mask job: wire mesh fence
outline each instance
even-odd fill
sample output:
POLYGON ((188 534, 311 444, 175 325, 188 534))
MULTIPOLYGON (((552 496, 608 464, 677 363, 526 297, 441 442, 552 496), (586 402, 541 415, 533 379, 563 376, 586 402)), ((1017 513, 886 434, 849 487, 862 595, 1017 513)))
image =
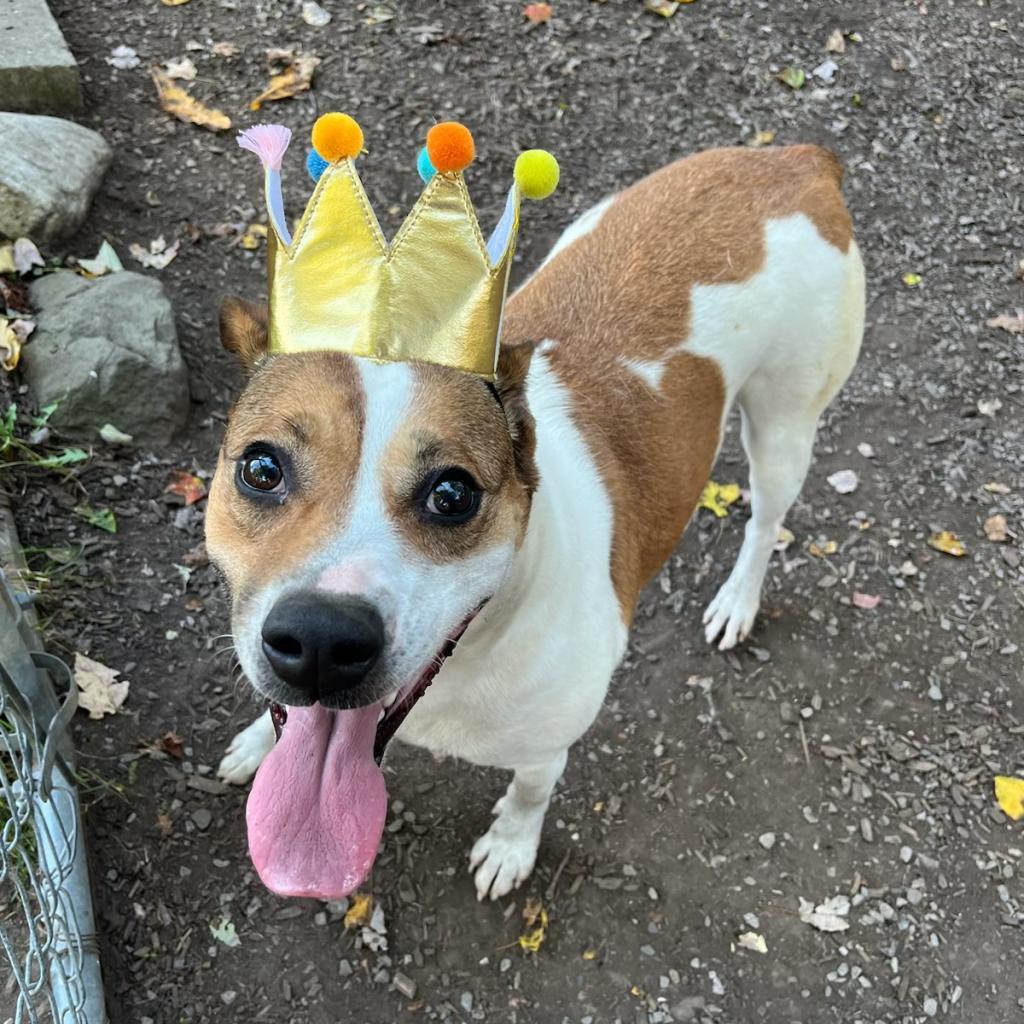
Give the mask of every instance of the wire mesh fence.
POLYGON ((106 1019, 80 813, 67 728, 76 708, 76 690, 70 670, 61 660, 36 650, 36 637, 5 574, 0 570, 0 947, 10 972, 6 972, 0 956, 0 1020, 7 1024, 104 1024, 106 1019))

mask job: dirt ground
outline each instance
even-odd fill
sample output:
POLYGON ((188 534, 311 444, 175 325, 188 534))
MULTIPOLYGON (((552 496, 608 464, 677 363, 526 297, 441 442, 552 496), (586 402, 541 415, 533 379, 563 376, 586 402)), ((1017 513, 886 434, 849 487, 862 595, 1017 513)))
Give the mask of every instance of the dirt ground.
MULTIPOLYGON (((430 1020, 594 1024, 684 1021, 789 1024, 950 1021, 1001 1024, 1024 1020, 1024 835, 992 799, 994 774, 1024 774, 1022 337, 984 324, 1024 303, 1021 176, 1024 171, 1024 33, 1016 0, 774 3, 700 0, 659 18, 636 0, 556 2, 551 23, 530 29, 518 3, 393 2, 390 6, 323 0, 331 25, 312 29, 293 0, 196 0, 174 8, 151 0, 55 0, 52 6, 83 68, 90 123, 117 148, 87 229, 57 254, 92 255, 104 236, 126 257, 130 242, 181 239, 181 253, 160 275, 173 300, 195 401, 188 433, 155 452, 100 450, 71 483, 30 477, 16 498, 21 539, 49 584, 42 597, 52 649, 70 659, 77 650, 124 671, 132 692, 122 715, 75 727, 89 781, 85 799, 110 1015, 115 1024, 430 1020), (225 653, 225 597, 201 555, 203 503, 184 508, 163 492, 174 468, 211 469, 238 373, 216 343, 215 314, 222 294, 261 295, 263 253, 239 246, 238 228, 262 217, 258 169, 231 136, 173 122, 159 110, 146 66, 188 54, 199 68, 191 90, 245 126, 257 118, 245 106, 267 81, 266 48, 298 46, 323 58, 312 91, 259 114, 306 132, 319 111, 347 109, 362 121, 369 151, 360 165, 384 224, 393 230, 419 190, 413 159, 432 120, 458 118, 473 128, 481 157, 468 178, 484 223, 495 220, 515 153, 532 145, 553 149, 563 165, 563 185, 552 200, 526 208, 517 275, 535 267, 564 225, 595 201, 674 157, 713 145, 813 141, 838 151, 869 274, 869 322, 861 364, 823 423, 814 467, 787 525, 796 538, 772 563, 756 633, 738 652, 722 655, 704 645, 699 617, 735 558, 747 513, 739 506, 723 520, 701 510, 670 563, 648 589, 605 711, 574 751, 549 813, 536 872, 517 895, 479 906, 465 860, 506 780, 494 773, 395 747, 387 764, 392 814, 371 888, 386 917, 386 953, 343 928, 341 907, 274 897, 255 878, 245 850, 244 793, 218 784, 213 771, 230 737, 258 708, 225 653), (848 930, 826 933, 800 919, 801 898, 816 903, 849 896, 848 930), (525 898, 541 897, 551 918, 538 954, 518 947, 525 898), (118 514, 117 535, 101 533, 71 514, 84 493, 118 514), (956 531, 968 552, 956 559, 926 545, 935 530, 956 531), (171 730, 184 738, 183 760, 139 748, 171 730), (141 67, 116 71, 104 59, 120 44, 138 51, 141 67), (843 468, 857 471, 858 489, 839 495, 826 479, 843 468), (1007 543, 989 541, 983 523, 1000 512, 1010 527, 1007 543), (786 65, 808 72, 798 92, 776 80, 786 65), (225 946, 210 931, 228 920, 239 943, 225 946), (745 932, 764 936, 767 953, 739 946, 745 932), (834 29, 846 33, 844 53, 825 52, 834 29), (216 56, 211 45, 228 41, 238 55, 216 56), (855 594, 881 598, 876 608, 857 607, 855 594)), ((734 429, 715 468, 716 481, 746 483, 734 429)), ((285 170, 293 209, 310 188, 294 151, 285 170)))

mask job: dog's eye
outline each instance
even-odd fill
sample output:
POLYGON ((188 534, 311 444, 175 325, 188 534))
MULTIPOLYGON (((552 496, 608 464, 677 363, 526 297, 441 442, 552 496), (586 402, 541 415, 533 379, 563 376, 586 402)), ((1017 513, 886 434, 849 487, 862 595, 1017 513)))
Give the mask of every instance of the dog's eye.
POLYGON ((432 515, 454 522, 464 521, 472 517, 479 505, 480 492, 472 477, 462 469, 447 469, 437 476, 431 485, 425 503, 426 511, 432 515))
POLYGON ((264 450, 257 450, 244 454, 239 467, 239 476, 244 485, 252 489, 263 492, 270 492, 276 490, 283 482, 283 471, 277 459, 271 452, 264 450))

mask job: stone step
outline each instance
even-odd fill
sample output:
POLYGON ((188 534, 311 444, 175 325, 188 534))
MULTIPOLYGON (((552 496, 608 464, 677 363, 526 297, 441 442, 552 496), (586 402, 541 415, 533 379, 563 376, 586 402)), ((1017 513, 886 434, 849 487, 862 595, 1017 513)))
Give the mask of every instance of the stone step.
POLYGON ((36 113, 75 113, 81 109, 81 90, 79 68, 44 0, 0 0, 0 110, 36 113))

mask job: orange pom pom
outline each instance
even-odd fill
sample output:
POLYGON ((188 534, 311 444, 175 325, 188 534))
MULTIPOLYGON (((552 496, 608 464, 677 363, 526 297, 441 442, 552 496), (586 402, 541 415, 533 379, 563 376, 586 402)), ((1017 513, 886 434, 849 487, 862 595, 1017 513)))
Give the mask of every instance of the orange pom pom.
POLYGON ((363 133, 357 122, 350 115, 334 112, 325 114, 318 118, 312 129, 312 144, 317 153, 326 160, 331 163, 344 158, 355 158, 361 152, 363 145, 363 133))
POLYGON ((472 135, 465 126, 457 122, 445 122, 436 125, 429 130, 426 141, 426 146, 431 165, 439 172, 458 172, 463 170, 474 160, 475 150, 472 135))

